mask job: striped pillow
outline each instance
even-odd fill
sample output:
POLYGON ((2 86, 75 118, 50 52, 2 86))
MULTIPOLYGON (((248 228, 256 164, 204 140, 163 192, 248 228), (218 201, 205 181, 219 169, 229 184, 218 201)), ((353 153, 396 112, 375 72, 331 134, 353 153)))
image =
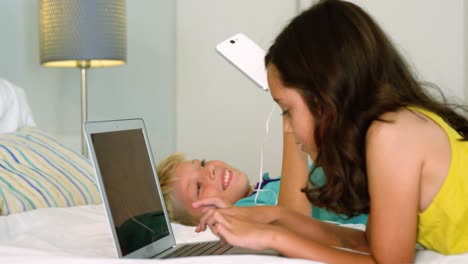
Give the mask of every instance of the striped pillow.
POLYGON ((6 215, 44 207, 65 207, 89 204, 96 204, 101 202, 93 168, 87 159, 61 144, 44 132, 36 128, 27 127, 10 134, 0 134, 0 215, 6 215))

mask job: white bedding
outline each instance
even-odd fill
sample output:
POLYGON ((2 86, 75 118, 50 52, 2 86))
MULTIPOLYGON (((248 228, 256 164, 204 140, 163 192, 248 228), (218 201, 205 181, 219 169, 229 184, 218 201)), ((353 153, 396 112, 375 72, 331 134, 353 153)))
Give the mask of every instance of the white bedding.
MULTIPOLYGON (((112 239, 110 228, 102 205, 87 205, 78 207, 60 208, 46 208, 0 217, 0 263, 43 263, 145 263, 161 261, 173 263, 257 263, 261 262, 276 263, 303 263, 306 261, 270 256, 257 256, 249 255, 200 257, 179 259, 163 260, 116 259, 117 255, 112 239)), ((217 238, 209 232, 198 234, 194 232, 194 228, 173 223, 173 229, 178 243, 206 240, 214 240, 217 238)))
POLYGON ((0 79, 0 133, 7 133, 16 131, 18 128, 26 126, 34 126, 36 125, 29 106, 27 100, 26 95, 23 89, 4 79, 0 79))
MULTIPOLYGON (((239 255, 233 256, 218 256, 185 258, 181 259, 155 260, 117 259, 117 253, 114 247, 109 226, 102 205, 88 205, 79 207, 59 208, 46 208, 0 217, 0 263, 60 263, 147 263, 160 261, 174 263, 242 263, 247 264, 252 263, 314 263, 309 261, 270 256, 239 255)), ((416 258, 416 263, 468 263, 468 254, 449 256, 444 256, 428 250, 417 251, 416 258)), ((208 232, 198 234, 194 232, 194 228, 173 223, 173 229, 178 243, 206 240, 216 240, 215 236, 208 232)))

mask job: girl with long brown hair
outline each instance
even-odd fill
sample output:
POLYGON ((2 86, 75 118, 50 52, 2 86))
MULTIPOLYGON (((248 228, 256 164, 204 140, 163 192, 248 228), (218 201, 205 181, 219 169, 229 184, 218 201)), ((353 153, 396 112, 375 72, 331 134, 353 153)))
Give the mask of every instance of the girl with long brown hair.
MULTIPOLYGON (((468 121, 466 117, 466 107, 449 104, 444 98, 434 98, 428 91, 429 87, 417 80, 404 60, 379 26, 363 9, 350 2, 334 0, 320 2, 298 16, 279 34, 265 57, 271 94, 283 111, 284 132, 295 140, 314 162, 315 166, 323 169, 327 178, 325 184, 317 185, 310 181, 303 190, 312 205, 350 216, 368 212, 368 223, 365 231, 351 229, 307 218, 282 207, 228 208, 208 209, 198 228, 203 231, 208 225, 213 232, 234 245, 257 249, 272 248, 286 256, 310 259, 332 263, 384 262, 395 263, 413 263, 416 242, 426 248, 445 254, 454 254, 468 252, 468 135, 468 121), (347 248, 365 253, 345 251, 336 248, 347 248)), ((198 201, 195 206, 217 204, 212 201, 198 201)))

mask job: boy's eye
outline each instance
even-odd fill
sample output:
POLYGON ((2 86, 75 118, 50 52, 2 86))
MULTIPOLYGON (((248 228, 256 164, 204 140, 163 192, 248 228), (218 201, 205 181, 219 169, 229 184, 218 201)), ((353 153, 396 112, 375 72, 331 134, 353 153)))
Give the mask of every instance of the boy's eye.
POLYGON ((201 167, 205 167, 206 163, 206 161, 204 158, 203 161, 202 159, 200 163, 201 167))
POLYGON ((197 185, 197 195, 198 197, 201 189, 201 186, 198 182, 197 185))

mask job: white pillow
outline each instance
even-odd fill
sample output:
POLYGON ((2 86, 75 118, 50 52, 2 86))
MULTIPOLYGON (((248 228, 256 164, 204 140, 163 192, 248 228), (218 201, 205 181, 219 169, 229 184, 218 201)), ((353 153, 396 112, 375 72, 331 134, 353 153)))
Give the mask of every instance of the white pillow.
POLYGON ((0 133, 8 133, 13 132, 22 127, 31 127, 36 125, 29 106, 27 102, 26 95, 23 89, 19 87, 4 79, 0 79, 0 133))

